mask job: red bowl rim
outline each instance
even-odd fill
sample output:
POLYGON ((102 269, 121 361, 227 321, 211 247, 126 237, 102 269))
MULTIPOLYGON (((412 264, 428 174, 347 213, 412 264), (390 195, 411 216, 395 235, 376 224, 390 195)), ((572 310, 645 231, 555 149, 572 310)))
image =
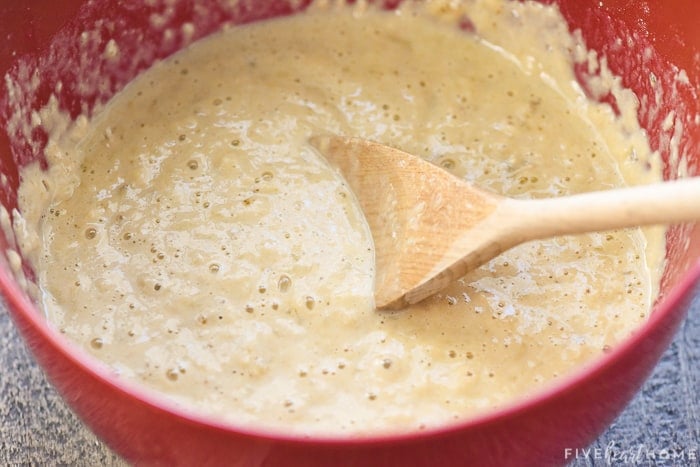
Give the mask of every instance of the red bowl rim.
POLYGON ((167 399, 156 391, 145 387, 138 383, 121 378, 108 369, 106 365, 80 348, 51 325, 38 308, 26 295, 5 268, 0 268, 0 290, 5 295, 8 306, 30 324, 38 335, 75 366, 92 375, 104 384, 128 397, 175 417, 186 423, 236 435, 281 442, 305 444, 360 445, 369 445, 421 439, 474 429, 520 415, 576 388, 579 384, 612 366, 635 349, 653 333, 655 329, 668 319, 670 314, 686 300, 700 281, 700 260, 696 260, 682 276, 680 280, 654 308, 648 319, 634 333, 611 350, 578 369, 534 392, 496 409, 489 410, 464 420, 418 431, 372 433, 366 436, 350 435, 308 435, 278 431, 272 428, 241 425, 229 420, 223 420, 196 410, 189 410, 167 399))

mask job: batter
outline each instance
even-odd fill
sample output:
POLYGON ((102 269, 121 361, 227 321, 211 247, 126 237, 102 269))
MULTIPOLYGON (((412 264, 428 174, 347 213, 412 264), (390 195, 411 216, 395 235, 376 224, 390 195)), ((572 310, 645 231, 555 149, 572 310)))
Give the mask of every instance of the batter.
POLYGON ((476 184, 513 197, 548 197, 659 180, 644 133, 638 128, 629 96, 616 88, 622 115, 588 100, 573 76, 573 63, 586 54, 555 8, 531 3, 479 0, 461 3, 436 1, 405 5, 395 12, 320 4, 297 16, 232 28, 203 40, 143 73, 92 120, 74 123, 80 141, 54 137, 47 148, 48 172, 34 165, 24 171, 19 203, 27 224, 24 253, 37 273, 42 308, 59 330, 124 378, 140 382, 187 407, 221 416, 237 423, 302 434, 351 435, 417 430, 438 426, 510 403, 583 365, 624 339, 647 317, 657 286, 661 238, 633 229, 532 242, 509 251, 423 303, 399 312, 378 312, 372 307, 374 244, 358 207, 342 180, 307 142, 311 135, 332 133, 376 140, 419 155, 476 184))

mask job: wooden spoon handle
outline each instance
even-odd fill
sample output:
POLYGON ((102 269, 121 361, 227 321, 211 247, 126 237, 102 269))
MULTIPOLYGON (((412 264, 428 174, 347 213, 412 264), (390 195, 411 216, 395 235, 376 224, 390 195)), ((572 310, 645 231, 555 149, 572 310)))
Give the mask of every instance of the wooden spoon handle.
POLYGON ((511 222, 511 226, 519 231, 518 235, 522 241, 550 237, 560 235, 599 231, 638 226, 660 224, 669 224, 700 219, 700 177, 641 186, 603 191, 599 191, 557 198, 526 200, 506 199, 502 206, 507 216, 516 216, 511 222))

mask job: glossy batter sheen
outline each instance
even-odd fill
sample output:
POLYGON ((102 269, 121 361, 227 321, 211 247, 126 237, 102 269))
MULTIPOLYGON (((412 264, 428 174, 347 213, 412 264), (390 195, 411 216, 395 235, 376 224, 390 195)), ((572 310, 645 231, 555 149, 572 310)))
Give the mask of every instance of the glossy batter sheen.
POLYGON ((49 174, 33 167, 24 172, 21 200, 29 231, 36 229, 42 241, 24 244, 38 277, 45 312, 61 331, 124 377, 165 393, 175 401, 240 423, 289 432, 356 435, 433 427, 507 404, 586 363, 630 334, 648 314, 658 279, 650 262, 663 246, 656 236, 653 245, 636 229, 532 242, 508 252, 422 304, 400 312, 377 312, 372 307, 373 245, 361 213, 341 179, 306 142, 312 134, 333 133, 364 137, 401 147, 486 188, 515 197, 547 197, 650 181, 660 175, 645 168, 652 159, 644 136, 624 105, 622 116, 587 100, 572 76, 572 55, 583 52, 555 9, 539 5, 477 0, 456 9, 441 1, 393 12, 318 6, 301 15, 231 29, 204 40, 144 73, 91 121, 78 145, 53 140, 48 149, 49 174))

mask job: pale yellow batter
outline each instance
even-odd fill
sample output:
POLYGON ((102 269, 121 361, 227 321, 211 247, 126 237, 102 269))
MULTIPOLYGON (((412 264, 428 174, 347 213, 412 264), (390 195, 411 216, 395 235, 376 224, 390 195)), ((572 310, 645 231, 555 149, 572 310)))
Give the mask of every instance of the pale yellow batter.
POLYGON ((377 140, 422 156, 479 185, 513 197, 555 196, 654 180, 660 174, 643 168, 654 159, 629 107, 617 119, 608 107, 587 101, 574 79, 571 61, 583 51, 555 9, 537 4, 484 0, 467 2, 455 9, 444 1, 404 7, 398 13, 318 5, 302 15, 234 28, 204 40, 144 73, 92 120, 78 144, 55 138, 48 147, 49 173, 32 166, 24 172, 20 199, 27 226, 24 250, 38 274, 43 310, 62 332, 125 378, 140 381, 181 403, 241 423, 294 432, 355 435, 433 427, 507 404, 586 363, 631 333, 649 312, 658 278, 648 263, 664 246, 657 238, 652 245, 638 228, 528 243, 501 256, 424 303, 402 312, 377 312, 372 307, 373 245, 361 214, 346 186, 306 142, 313 134, 334 133, 377 140), (476 32, 459 30, 466 13, 476 32))

